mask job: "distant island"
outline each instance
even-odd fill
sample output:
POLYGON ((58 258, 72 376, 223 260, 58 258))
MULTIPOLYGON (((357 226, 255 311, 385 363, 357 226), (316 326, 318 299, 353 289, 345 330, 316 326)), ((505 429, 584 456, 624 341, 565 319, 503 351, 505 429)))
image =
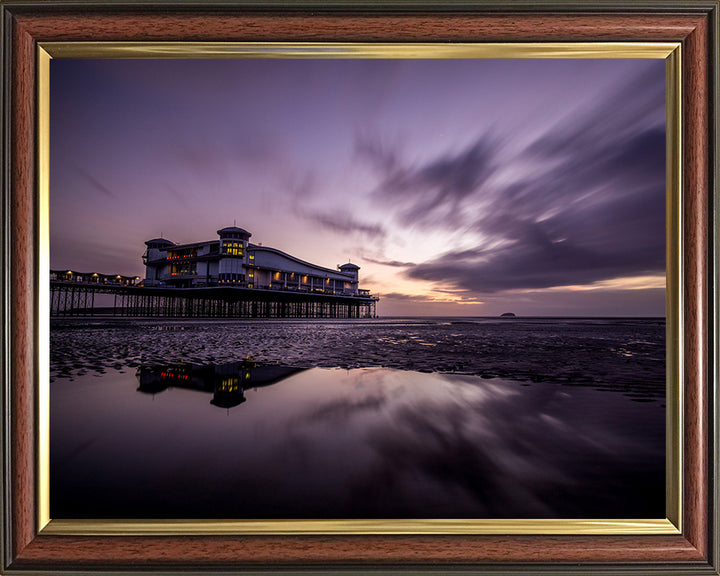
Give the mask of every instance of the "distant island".
POLYGON ((501 314, 501 317, 515 317, 516 315, 514 313, 510 312, 506 312, 506 313, 501 314))

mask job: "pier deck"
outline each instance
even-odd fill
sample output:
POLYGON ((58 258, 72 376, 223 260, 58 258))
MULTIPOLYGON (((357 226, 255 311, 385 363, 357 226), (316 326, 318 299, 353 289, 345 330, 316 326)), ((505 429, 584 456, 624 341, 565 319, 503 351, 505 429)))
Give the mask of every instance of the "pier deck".
POLYGON ((128 317, 198 318, 371 318, 376 316, 376 303, 379 298, 369 295, 341 295, 287 290, 275 290, 226 286, 215 286, 187 288, 152 287, 56 281, 50 281, 50 317, 110 315, 128 317), (112 306, 96 306, 95 296, 99 294, 109 294, 114 296, 112 306))

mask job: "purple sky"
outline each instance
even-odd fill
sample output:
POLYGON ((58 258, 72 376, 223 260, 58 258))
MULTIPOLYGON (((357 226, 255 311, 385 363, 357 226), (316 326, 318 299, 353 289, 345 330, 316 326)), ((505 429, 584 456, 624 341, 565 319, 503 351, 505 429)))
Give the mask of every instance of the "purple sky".
POLYGON ((350 260, 360 265, 361 286, 379 294, 378 315, 497 315, 510 310, 519 315, 609 316, 665 316, 665 64, 663 60, 55 60, 51 60, 51 146, 50 209, 51 267, 143 276, 144 241, 161 235, 178 243, 215 239, 215 230, 235 223, 253 233, 251 239, 329 268, 350 260))

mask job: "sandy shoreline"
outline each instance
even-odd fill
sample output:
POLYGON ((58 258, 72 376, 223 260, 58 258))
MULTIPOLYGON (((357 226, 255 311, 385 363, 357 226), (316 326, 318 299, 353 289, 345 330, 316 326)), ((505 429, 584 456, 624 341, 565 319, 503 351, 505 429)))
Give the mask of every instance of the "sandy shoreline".
POLYGON ((301 367, 330 367, 353 368, 377 366, 425 372, 449 372, 478 375, 487 378, 499 377, 531 382, 551 381, 571 385, 585 385, 622 391, 640 400, 661 398, 665 392, 664 323, 623 322, 592 324, 492 322, 486 324, 469 322, 391 321, 176 321, 99 319, 53 321, 51 328, 51 380, 90 373, 102 374, 106 369, 133 369, 141 365, 170 365, 175 363, 216 364, 241 360, 249 356, 260 363, 277 363, 301 367))

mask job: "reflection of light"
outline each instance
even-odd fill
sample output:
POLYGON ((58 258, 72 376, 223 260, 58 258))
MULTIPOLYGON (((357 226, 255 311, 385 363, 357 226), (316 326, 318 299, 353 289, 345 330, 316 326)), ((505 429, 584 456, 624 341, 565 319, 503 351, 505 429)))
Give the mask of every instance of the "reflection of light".
POLYGON ((220 391, 225 392, 236 392, 238 389, 238 379, 235 377, 230 377, 228 378, 224 378, 221 382, 220 391))
POLYGON ((171 372, 161 372, 160 377, 161 375, 161 379, 174 379, 187 380, 189 376, 180 374, 175 374, 171 372))

